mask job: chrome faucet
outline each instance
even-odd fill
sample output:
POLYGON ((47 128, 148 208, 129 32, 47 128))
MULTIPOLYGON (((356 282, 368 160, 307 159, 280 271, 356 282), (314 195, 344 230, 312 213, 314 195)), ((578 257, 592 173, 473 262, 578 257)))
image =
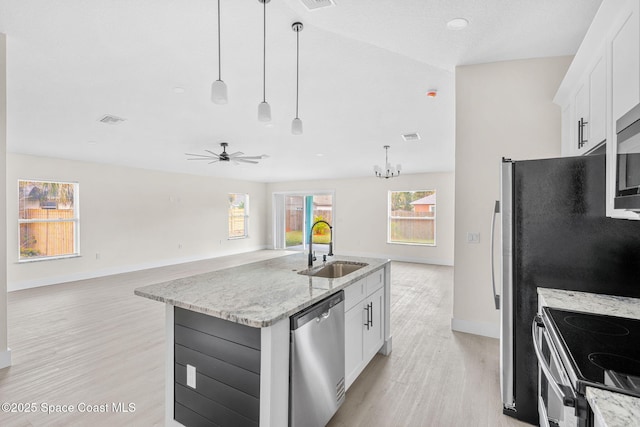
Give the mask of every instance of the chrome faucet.
POLYGON ((312 251, 313 230, 316 225, 320 223, 325 223, 329 227, 330 233, 330 239, 328 256, 333 256, 332 237, 332 227, 327 221, 323 220, 318 220, 311 226, 309 238, 309 243, 308 266, 309 268, 313 267, 313 263, 316 259, 315 255, 312 251))

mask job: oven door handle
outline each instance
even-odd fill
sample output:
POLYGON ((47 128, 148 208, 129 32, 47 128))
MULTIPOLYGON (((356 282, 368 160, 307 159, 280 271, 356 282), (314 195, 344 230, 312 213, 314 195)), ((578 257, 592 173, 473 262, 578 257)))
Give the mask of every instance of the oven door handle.
MULTIPOLYGON (((539 366, 553 392, 562 400, 564 406, 572 407, 576 407, 576 397, 571 387, 558 383, 553 376, 552 372, 543 355, 537 336, 538 329, 544 329, 545 327, 543 322, 539 315, 536 315, 532 323, 532 330, 533 344, 539 366)), ((543 337, 546 337, 545 333, 543 331, 543 337)))

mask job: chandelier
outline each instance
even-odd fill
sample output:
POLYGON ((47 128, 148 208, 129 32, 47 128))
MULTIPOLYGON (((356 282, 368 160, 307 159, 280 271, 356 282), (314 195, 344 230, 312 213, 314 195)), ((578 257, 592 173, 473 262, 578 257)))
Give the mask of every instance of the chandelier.
POLYGON ((385 167, 384 169, 377 165, 374 166, 374 170, 375 174, 378 178, 383 178, 388 179, 394 177, 396 177, 400 175, 401 168, 401 164, 397 164, 395 168, 389 163, 388 158, 388 150, 391 146, 386 145, 383 147, 385 150, 385 167))

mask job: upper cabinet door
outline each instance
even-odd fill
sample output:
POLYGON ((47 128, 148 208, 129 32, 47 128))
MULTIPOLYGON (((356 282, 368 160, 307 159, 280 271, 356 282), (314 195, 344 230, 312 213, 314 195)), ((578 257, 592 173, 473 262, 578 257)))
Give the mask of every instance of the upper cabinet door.
POLYGON ((604 53, 598 59, 589 76, 589 102, 590 118, 588 127, 589 131, 589 143, 592 148, 606 139, 606 133, 607 113, 606 115, 607 97, 606 61, 604 53))
POLYGON ((635 0, 625 2, 628 6, 628 11, 615 29, 611 43, 612 103, 613 124, 615 128, 615 121, 640 102, 640 2, 635 0))

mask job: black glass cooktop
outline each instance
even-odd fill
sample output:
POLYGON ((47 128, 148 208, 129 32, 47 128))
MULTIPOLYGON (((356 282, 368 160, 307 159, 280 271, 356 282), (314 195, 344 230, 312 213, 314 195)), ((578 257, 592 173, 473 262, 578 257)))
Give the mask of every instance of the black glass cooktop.
POLYGON ((544 311, 548 314, 553 326, 560 337, 561 343, 570 360, 571 367, 566 368, 574 370, 577 378, 577 387, 579 392, 584 393, 587 385, 611 389, 640 397, 640 320, 564 310, 544 307, 544 311))

